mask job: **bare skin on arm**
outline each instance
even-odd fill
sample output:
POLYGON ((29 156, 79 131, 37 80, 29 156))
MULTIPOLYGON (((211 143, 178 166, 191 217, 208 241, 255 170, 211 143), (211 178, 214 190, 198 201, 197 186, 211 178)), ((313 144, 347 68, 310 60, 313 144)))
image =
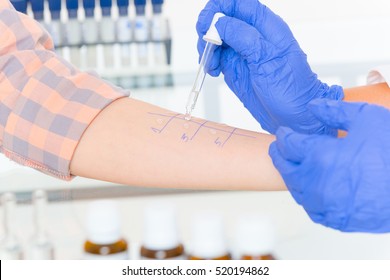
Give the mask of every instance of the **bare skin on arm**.
MULTIPOLYGON (((268 155, 269 144, 274 140, 274 136, 238 129, 224 125, 194 118, 190 121, 184 120, 184 116, 141 101, 127 98, 123 98, 114 102, 105 109, 101 113, 88 128, 80 142, 71 163, 72 174, 106 181, 130 185, 150 187, 231 190, 285 190, 285 186, 279 174, 274 167, 268 155)), ((346 89, 344 101, 355 102, 366 102, 383 106, 390 108, 390 89, 386 83, 346 89)))
POLYGON ((151 187, 229 190, 285 190, 285 186, 279 174, 273 165, 268 153, 269 144, 274 140, 274 136, 235 128, 205 120, 193 118, 189 121, 184 120, 184 116, 138 100, 126 98, 122 98, 114 102, 104 110, 94 121, 87 130, 77 148, 71 164, 71 174, 128 185, 151 187))
POLYGON ((365 102, 378 105, 383 106, 390 109, 390 90, 389 86, 385 83, 380 83, 378 84, 370 85, 352 88, 344 89, 344 95, 345 93, 344 101, 353 102, 365 102))

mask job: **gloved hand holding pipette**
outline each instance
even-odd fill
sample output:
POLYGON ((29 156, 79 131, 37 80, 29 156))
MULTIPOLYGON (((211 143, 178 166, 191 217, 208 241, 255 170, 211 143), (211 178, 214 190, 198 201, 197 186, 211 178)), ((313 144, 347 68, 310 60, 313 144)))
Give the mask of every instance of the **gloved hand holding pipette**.
POLYGON ((215 25, 219 18, 225 16, 221 13, 216 13, 213 17, 213 19, 206 33, 202 39, 206 44, 202 56, 200 60, 199 68, 192 88, 187 102, 185 119, 190 120, 192 112, 195 107, 196 103, 204 82, 206 75, 210 69, 210 63, 216 47, 222 45, 222 41, 216 28, 215 25))
MULTIPOLYGON (((286 23, 265 6, 256 0, 210 0, 200 15, 197 27, 199 35, 203 35, 214 13, 221 12, 227 15, 217 21, 216 27, 223 41, 228 45, 216 49, 210 63, 209 74, 216 76, 222 71, 225 76, 225 81, 265 129, 272 133, 276 132, 276 141, 270 145, 269 154, 296 202, 301 205, 314 222, 342 231, 376 232, 390 232, 390 209, 389 205, 390 191, 390 165, 388 140, 390 136, 390 111, 382 107, 370 105, 366 103, 347 103, 339 100, 357 101, 352 92, 339 86, 330 87, 320 81, 310 68, 305 55, 299 46, 286 23), (348 135, 344 138, 334 138, 337 129, 348 130, 348 135)), ((386 67, 381 71, 374 71, 377 83, 389 80, 390 66, 387 71, 388 75, 380 76, 386 72, 386 67)), ((364 94, 359 97, 367 101, 369 95, 376 95, 376 89, 371 91, 369 86, 363 89, 364 94)), ((385 92, 389 92, 389 83, 377 86, 385 92)), ((374 97, 371 102, 390 105, 374 97)), ((199 40, 199 52, 202 53, 204 42, 199 40)))
POLYGON ((198 48, 200 54, 202 54, 205 46, 204 37, 216 12, 223 12, 226 16, 217 20, 216 27, 225 45, 216 49, 210 63, 209 75, 217 76, 222 71, 227 84, 266 131, 274 133, 278 126, 287 126, 299 132, 308 133, 335 134, 336 130, 330 128, 323 124, 307 110, 306 105, 315 98, 327 98, 337 100, 343 99, 343 89, 339 86, 329 86, 319 80, 308 64, 306 56, 295 39, 288 25, 278 16, 257 0, 210 0, 200 15, 197 24, 197 30, 199 35, 198 48))

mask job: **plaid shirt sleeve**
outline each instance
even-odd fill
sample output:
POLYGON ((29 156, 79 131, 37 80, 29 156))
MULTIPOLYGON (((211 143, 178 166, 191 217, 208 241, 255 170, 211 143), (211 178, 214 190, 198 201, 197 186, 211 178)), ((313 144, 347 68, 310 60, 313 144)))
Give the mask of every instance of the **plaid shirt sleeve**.
POLYGON ((70 163, 77 145, 88 126, 103 109, 115 100, 122 97, 128 96, 128 93, 105 82, 92 74, 81 72, 56 54, 50 37, 34 20, 23 14, 16 12, 8 0, 0 0, 0 151, 12 160, 65 180, 69 180, 73 177, 70 173, 70 163))

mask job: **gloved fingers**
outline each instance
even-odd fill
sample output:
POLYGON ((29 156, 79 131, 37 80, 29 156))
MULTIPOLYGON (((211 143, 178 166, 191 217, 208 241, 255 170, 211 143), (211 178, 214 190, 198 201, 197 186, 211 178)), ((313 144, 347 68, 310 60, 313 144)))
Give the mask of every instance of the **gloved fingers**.
POLYGON ((196 28, 199 38, 202 38, 207 32, 209 28, 215 14, 215 13, 220 12, 220 8, 213 2, 215 1, 210 1, 206 4, 205 8, 199 13, 198 20, 196 24, 196 28))
POLYGON ((265 108, 254 91, 250 77, 249 79, 250 71, 246 62, 231 48, 221 48, 221 55, 220 64, 221 70, 224 74, 224 80, 228 86, 240 100, 256 120, 260 123, 262 128, 270 133, 274 133, 276 129, 273 118, 271 116, 265 108))
POLYGON ((323 214, 315 213, 312 212, 305 209, 306 210, 308 215, 312 221, 319 224, 323 224, 325 219, 324 215, 323 214))
POLYGON ((229 47, 230 48, 222 48, 220 60, 220 64, 221 70, 224 74, 224 79, 226 83, 229 87, 235 94, 240 100, 245 105, 247 101, 246 95, 254 94, 251 89, 251 85, 249 83, 249 70, 243 62, 241 58, 233 49, 229 47))
POLYGON ((309 210, 308 210, 305 208, 309 216, 312 221, 318 224, 320 224, 326 227, 334 229, 341 230, 341 226, 339 222, 337 220, 333 220, 332 217, 329 217, 329 213, 324 214, 320 213, 314 213, 309 210))
POLYGON ((316 99, 311 101, 308 105, 308 109, 322 122, 326 125, 332 128, 340 129, 345 130, 349 130, 357 116, 368 103, 353 103, 333 100, 327 99, 316 99))
POLYGON ((307 135, 298 133, 287 127, 279 127, 276 133, 276 144, 279 151, 282 156, 286 160, 297 163, 301 163, 306 157, 310 147, 316 143, 318 138, 322 136, 314 135, 307 135))
POLYGON ((323 224, 328 227, 335 229, 341 230, 345 225, 348 221, 348 219, 347 214, 343 211, 338 211, 336 212, 332 211, 328 211, 325 215, 325 220, 323 224))
MULTIPOLYGON (((233 48, 228 47, 226 48, 220 48, 222 49, 220 59, 220 66, 223 73, 224 73, 228 70, 232 69, 232 65, 235 69, 234 65, 237 63, 241 63, 240 56, 240 55, 235 52, 233 48)), ((248 71, 248 76, 249 74, 249 69, 248 71)))
POLYGON ((298 166, 297 164, 290 161, 286 160, 280 152, 279 148, 277 146, 276 141, 275 141, 270 145, 269 150, 269 154, 275 166, 280 172, 282 174, 290 174, 296 171, 298 166))
POLYGON ((248 65, 263 63, 276 57, 277 49, 274 45, 270 43, 261 36, 257 29, 243 21, 230 17, 225 16, 219 19, 216 24, 216 27, 222 40, 232 48, 248 62, 248 65))
POLYGON ((219 76, 221 72, 220 63, 220 58, 222 49, 221 47, 217 47, 214 51, 214 53, 213 53, 209 63, 207 67, 207 73, 213 77, 217 77, 219 76))
MULTIPOLYGON (((219 75, 221 71, 220 66, 221 47, 217 46, 212 54, 208 65, 207 66, 207 73, 214 77, 220 76, 219 75)), ((207 42, 202 39, 198 39, 197 47, 199 55, 199 58, 198 62, 199 64, 202 56, 207 42)))
POLYGON ((247 72, 241 63, 240 58, 233 50, 229 48, 222 51, 221 56, 220 63, 222 72, 224 75, 224 79, 226 83, 239 99, 244 104, 246 94, 250 93, 247 83, 247 79, 249 74, 249 69, 247 72))
MULTIPOLYGON (((269 148, 269 154, 272 160, 274 165, 281 175, 286 184, 287 187, 290 192, 297 203, 301 205, 303 198, 303 194, 301 189, 296 187, 296 184, 290 184, 291 176, 295 177, 298 176, 299 178, 299 165, 286 160, 284 158, 280 153, 275 142, 272 142, 269 148)), ((297 180, 292 180, 295 181, 297 180)))
POLYGON ((331 211, 325 211, 328 210, 324 205, 316 205, 315 209, 310 209, 314 207, 309 207, 307 206, 305 201, 303 201, 303 205, 311 220, 316 223, 320 224, 327 227, 343 231, 347 231, 345 229, 345 225, 348 220, 346 217, 345 213, 342 211, 335 212, 331 211), (321 212, 316 212, 319 211, 321 212))
MULTIPOLYGON (((244 21, 248 24, 255 27, 262 35, 265 39, 273 44, 281 47, 284 43, 289 44, 293 41, 293 35, 289 27, 282 19, 266 6, 261 3, 257 0, 233 0, 229 1, 223 0, 211 0, 209 5, 206 5, 207 8, 215 13, 217 12, 221 12, 228 16, 244 21)), ((207 23, 210 24, 211 20, 207 23)))
MULTIPOLYGON (((238 69, 236 69, 225 73, 224 78, 225 81, 228 86, 239 99, 261 126, 262 128, 270 133, 274 133, 276 129, 275 125, 272 122, 272 118, 266 110, 261 102, 253 92, 253 90, 248 82, 240 79, 240 75, 243 74, 241 70, 237 70, 240 73, 232 72, 238 69)), ((238 68, 245 67, 241 64, 238 64, 238 68)))
POLYGON ((275 121, 273 117, 269 114, 264 105, 261 101, 256 94, 249 94, 247 92, 243 99, 244 106, 246 107, 251 114, 260 124, 262 128, 263 129, 268 132, 272 134, 274 134, 276 130, 277 126, 275 125, 275 121))

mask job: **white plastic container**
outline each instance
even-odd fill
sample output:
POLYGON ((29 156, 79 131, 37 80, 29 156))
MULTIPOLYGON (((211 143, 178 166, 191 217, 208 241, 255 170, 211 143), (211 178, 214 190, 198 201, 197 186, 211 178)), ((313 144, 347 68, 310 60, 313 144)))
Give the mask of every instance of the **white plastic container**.
POLYGON ((175 208, 171 205, 157 202, 146 206, 144 213, 144 217, 143 240, 140 254, 142 259, 184 259, 184 249, 180 241, 179 237, 176 214, 175 208))
POLYGON ((87 239, 84 244, 84 259, 93 260, 125 260, 129 258, 127 241, 122 237, 121 228, 120 214, 118 206, 116 202, 111 200, 97 200, 89 204, 86 215, 86 225, 87 239))

